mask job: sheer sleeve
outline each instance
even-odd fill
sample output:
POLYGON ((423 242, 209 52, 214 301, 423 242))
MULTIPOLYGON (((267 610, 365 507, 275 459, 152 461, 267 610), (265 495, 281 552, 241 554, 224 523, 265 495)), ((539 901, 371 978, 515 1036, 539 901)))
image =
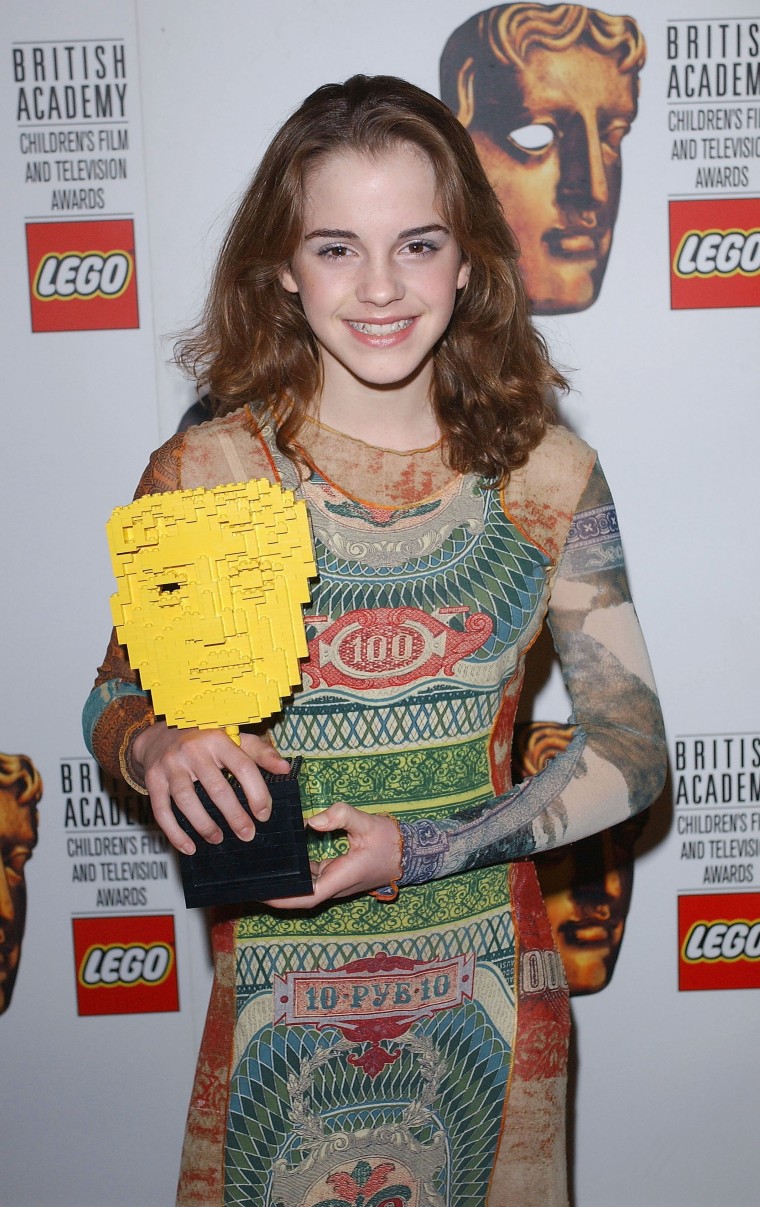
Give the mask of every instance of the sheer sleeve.
MULTIPOLYGON (((131 763, 129 752, 133 738, 155 720, 149 694, 140 687, 138 677, 128 663, 125 651, 112 631, 105 657, 83 711, 83 728, 86 745, 101 766, 113 774, 120 775, 135 789, 144 794, 147 790, 131 763)), ((184 436, 180 434, 171 439, 153 454, 138 486, 135 497, 178 489, 180 480, 180 465, 184 436)))
POLYGON ((557 570, 548 609, 548 621, 572 705, 571 723, 576 731, 567 749, 555 757, 542 772, 511 790, 441 821, 401 822, 405 852, 403 884, 420 883, 471 868, 497 863, 576 841, 638 813, 654 801, 662 790, 666 768, 666 748, 662 718, 648 656, 629 590, 613 501, 598 462, 591 474, 572 521, 557 570))

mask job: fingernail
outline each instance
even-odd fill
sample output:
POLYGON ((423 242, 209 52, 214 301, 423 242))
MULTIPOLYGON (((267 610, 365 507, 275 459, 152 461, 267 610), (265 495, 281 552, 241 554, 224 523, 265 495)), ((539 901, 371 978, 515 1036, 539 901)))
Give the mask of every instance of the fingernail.
POLYGON ((192 842, 183 843, 179 848, 180 852, 186 855, 192 855, 195 851, 195 846, 192 842))
POLYGON ((238 837, 245 842, 249 841, 255 836, 255 829, 253 825, 244 825, 238 832, 238 837))

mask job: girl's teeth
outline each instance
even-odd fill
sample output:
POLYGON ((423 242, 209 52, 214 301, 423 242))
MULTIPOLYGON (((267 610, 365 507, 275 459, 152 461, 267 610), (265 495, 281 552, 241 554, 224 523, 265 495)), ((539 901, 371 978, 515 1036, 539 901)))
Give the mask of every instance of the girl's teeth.
POLYGON ((388 324, 375 324, 349 321, 349 325, 355 330, 360 333, 375 336, 389 335, 405 329, 409 327, 414 320, 408 319, 388 324))

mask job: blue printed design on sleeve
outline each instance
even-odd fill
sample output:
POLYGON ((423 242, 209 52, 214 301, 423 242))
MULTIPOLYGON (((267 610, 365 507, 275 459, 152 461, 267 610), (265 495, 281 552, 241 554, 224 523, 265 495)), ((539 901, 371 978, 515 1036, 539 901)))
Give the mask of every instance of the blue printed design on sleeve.
POLYGON ((582 577, 590 572, 621 567, 624 563, 616 512, 612 503, 577 512, 568 533, 563 560, 563 572, 573 578, 582 577))
POLYGON ((131 695, 136 695, 149 699, 149 694, 132 684, 121 680, 110 680, 93 689, 84 705, 82 720, 85 743, 89 752, 94 756, 92 740, 95 728, 104 711, 114 700, 131 695))

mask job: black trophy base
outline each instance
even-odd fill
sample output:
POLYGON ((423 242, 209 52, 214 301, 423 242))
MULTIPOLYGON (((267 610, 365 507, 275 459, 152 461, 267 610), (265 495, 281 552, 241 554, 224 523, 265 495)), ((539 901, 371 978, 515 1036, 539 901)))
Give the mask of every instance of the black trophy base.
MULTIPOLYGON (((204 807, 222 831, 224 837, 220 844, 209 844, 197 834, 185 816, 173 805, 174 815, 180 825, 196 844, 195 854, 179 856, 185 901, 188 908, 309 895, 313 892, 297 776, 301 762, 300 758, 292 761, 291 771, 286 775, 275 775, 261 770, 272 796, 272 810, 269 821, 262 823, 253 818, 257 830, 252 841, 246 842, 238 838, 200 784, 196 784, 196 791, 204 807)), ((241 786, 233 776, 227 776, 244 810, 252 816, 241 786)))

